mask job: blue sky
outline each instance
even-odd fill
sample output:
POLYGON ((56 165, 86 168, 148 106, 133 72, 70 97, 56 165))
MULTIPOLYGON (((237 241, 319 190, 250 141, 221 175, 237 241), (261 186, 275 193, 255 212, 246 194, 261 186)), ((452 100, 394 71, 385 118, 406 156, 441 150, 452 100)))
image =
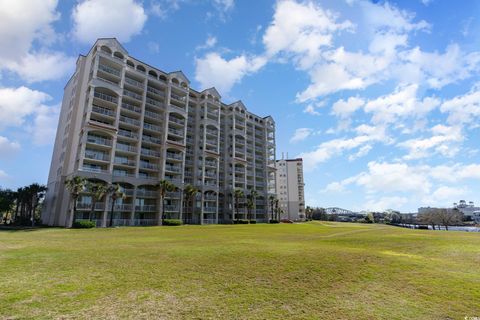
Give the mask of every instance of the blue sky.
POLYGON ((97 37, 117 37, 132 56, 166 71, 182 70, 190 79, 192 87, 200 90, 214 85, 227 103, 241 99, 250 110, 261 115, 273 115, 277 126, 277 159, 284 154, 304 157, 307 204, 317 206, 339 206, 355 210, 378 210, 392 208, 408 212, 425 205, 447 206, 460 199, 480 201, 479 125, 480 111, 480 2, 427 0, 391 1, 333 0, 329 1, 147 0, 13 1, 0 0, 0 139, 0 186, 15 188, 33 182, 46 183, 64 85, 73 71, 77 55, 87 53, 97 37))

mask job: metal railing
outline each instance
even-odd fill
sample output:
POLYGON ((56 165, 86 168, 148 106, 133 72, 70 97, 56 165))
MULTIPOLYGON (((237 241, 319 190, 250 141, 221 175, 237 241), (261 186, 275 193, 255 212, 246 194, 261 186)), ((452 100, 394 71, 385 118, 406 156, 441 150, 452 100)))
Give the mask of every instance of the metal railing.
POLYGON ((98 67, 99 70, 112 74, 118 77, 120 77, 121 74, 120 71, 117 70, 108 66, 101 64, 99 64, 98 67))
POLYGON ((108 102, 115 103, 115 105, 118 101, 118 99, 116 97, 99 92, 95 91, 94 93, 94 97, 95 97, 108 102))

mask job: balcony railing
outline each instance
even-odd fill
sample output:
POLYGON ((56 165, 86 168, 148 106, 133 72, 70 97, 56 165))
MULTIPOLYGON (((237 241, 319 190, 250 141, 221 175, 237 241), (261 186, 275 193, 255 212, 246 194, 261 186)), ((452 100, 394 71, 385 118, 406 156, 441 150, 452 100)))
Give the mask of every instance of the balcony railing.
POLYGON ((141 150, 141 154, 144 155, 158 157, 160 157, 160 152, 148 149, 146 149, 142 148, 141 150))
POLYGON ((112 110, 107 108, 101 107, 94 105, 92 107, 92 111, 96 113, 106 115, 111 117, 115 117, 116 115, 116 113, 112 110))
POLYGON ((159 131, 161 130, 160 126, 155 125, 147 123, 143 123, 145 124, 143 125, 144 129, 146 129, 158 132, 159 131))
MULTIPOLYGON (((78 204, 77 202, 76 209, 79 210, 91 210, 92 206, 92 203, 85 203, 79 202, 78 204)), ((105 208, 105 204, 103 203, 95 203, 95 210, 104 210, 105 208)))
POLYGON ((114 211, 131 211, 133 207, 132 208, 132 204, 115 204, 114 207, 114 211))
POLYGON ((86 166, 84 165, 81 170, 83 171, 97 173, 102 173, 107 174, 110 172, 107 170, 96 167, 94 167, 86 166))
POLYGON ((177 212, 179 211, 179 207, 175 205, 165 205, 164 208, 165 211, 173 212, 177 212))
POLYGON ((103 153, 92 152, 87 150, 85 152, 85 158, 90 159, 104 161, 109 161, 110 159, 111 158, 107 155, 103 153))
POLYGON ((134 105, 123 102, 122 104, 122 108, 138 113, 141 113, 141 109, 140 107, 134 106, 134 105))
POLYGON ((94 95, 94 97, 98 98, 102 100, 116 104, 118 101, 118 99, 117 98, 110 95, 105 94, 100 92, 96 92, 95 90, 94 95))
POLYGON ((138 126, 140 125, 140 121, 136 119, 127 117, 125 116, 120 116, 120 122, 121 122, 134 125, 134 126, 138 126))
POLYGON ((172 128, 169 128, 168 130, 168 134, 169 133, 182 137, 183 137, 183 131, 172 128))
POLYGON ((154 106, 161 107, 162 107, 162 103, 153 99, 147 97, 146 99, 146 103, 154 106))
POLYGON ((178 173, 182 171, 182 168, 178 166, 171 166, 167 165, 166 167, 165 165, 165 170, 168 171, 172 172, 176 172, 178 173))
POLYGON ((114 76, 120 77, 121 74, 120 71, 117 70, 108 66, 101 64, 99 64, 98 67, 98 69, 108 73, 111 74, 116 75, 114 76))
POLYGON ((137 189, 137 191, 136 195, 142 197, 157 197, 158 195, 158 191, 151 190, 137 189))
POLYGON ((125 82, 133 86, 135 86, 139 88, 144 88, 144 84, 136 80, 126 77, 125 78, 125 82))
POLYGON ((123 94, 126 96, 131 97, 137 100, 142 100, 142 96, 136 93, 126 89, 124 89, 123 94))
POLYGON ((161 144, 161 139, 155 137, 149 136, 147 136, 143 135, 142 137, 142 141, 158 144, 161 144))
POLYGON ((172 117, 171 118, 170 116, 169 121, 172 122, 182 125, 185 125, 185 121, 183 120, 172 117))
POLYGON ((108 146, 112 146, 112 140, 99 137, 91 136, 87 136, 87 143, 89 143, 101 145, 108 146))
POLYGON ((156 205, 136 205, 135 207, 135 211, 140 212, 155 212, 157 210, 156 205))
POLYGON ((173 93, 171 93, 171 98, 178 101, 182 102, 186 102, 186 97, 182 97, 173 93))
POLYGON ((161 96, 165 96, 165 93, 159 90, 149 86, 147 88, 147 92, 148 92, 161 96))
POLYGON ((167 153, 166 155, 168 159, 183 160, 183 156, 181 154, 168 152, 167 153))
POLYGON ((145 116, 150 118, 157 119, 161 119, 161 115, 157 113, 146 110, 145 112, 145 116))
POLYGON ((122 144, 118 144, 117 142, 116 149, 116 150, 125 151, 135 153, 137 152, 137 148, 133 146, 122 144))
POLYGON ((136 164, 137 163, 133 160, 120 158, 115 158, 114 160, 114 164, 130 166, 135 166, 136 164))
POLYGON ((158 165, 145 162, 141 162, 140 164, 140 168, 146 169, 157 170, 158 170, 158 165))
POLYGON ((137 139, 139 135, 136 133, 130 131, 119 129, 118 131, 118 135, 124 137, 130 138, 137 139))

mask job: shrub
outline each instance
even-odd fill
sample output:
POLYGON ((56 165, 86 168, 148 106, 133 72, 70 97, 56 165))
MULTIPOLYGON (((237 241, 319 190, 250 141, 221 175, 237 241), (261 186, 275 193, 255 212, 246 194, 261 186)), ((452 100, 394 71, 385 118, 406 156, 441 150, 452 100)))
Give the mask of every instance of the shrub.
POLYGON ((258 222, 255 220, 250 220, 249 223, 251 224, 255 224, 258 222))
POLYGON ((164 219, 163 221, 163 225, 168 226, 177 226, 182 225, 182 221, 178 219, 164 219))
POLYGON ((241 219, 237 220, 234 220, 234 224, 248 224, 249 222, 249 220, 241 219))
POLYGON ((74 222, 72 227, 74 228, 85 229, 92 228, 96 227, 96 226, 95 222, 91 221, 83 220, 81 221, 76 221, 74 222))
POLYGON ((269 223, 276 224, 280 223, 279 222, 278 220, 271 220, 273 219, 269 220, 269 223))

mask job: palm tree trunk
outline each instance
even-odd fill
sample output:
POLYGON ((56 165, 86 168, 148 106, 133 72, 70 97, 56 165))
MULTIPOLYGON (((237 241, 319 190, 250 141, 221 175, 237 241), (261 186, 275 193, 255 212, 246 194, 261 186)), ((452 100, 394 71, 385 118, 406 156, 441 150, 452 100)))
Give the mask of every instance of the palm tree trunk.
POLYGON ((112 227, 113 227, 113 218, 114 210, 115 200, 112 199, 111 209, 110 216, 110 221, 109 226, 112 227))

